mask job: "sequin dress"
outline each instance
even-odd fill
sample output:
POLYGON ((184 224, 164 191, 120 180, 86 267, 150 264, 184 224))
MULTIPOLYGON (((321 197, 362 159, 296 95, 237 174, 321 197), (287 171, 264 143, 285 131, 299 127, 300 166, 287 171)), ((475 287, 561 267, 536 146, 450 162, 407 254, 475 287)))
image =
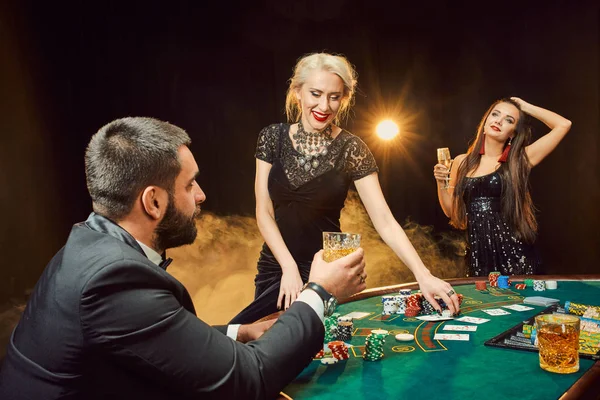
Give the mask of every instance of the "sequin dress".
POLYGON ((478 177, 466 177, 466 185, 463 199, 466 205, 468 241, 467 259, 470 276, 486 276, 493 271, 498 271, 505 275, 523 275, 536 273, 540 264, 539 258, 533 246, 518 240, 514 231, 502 217, 501 210, 502 179, 500 173, 497 171, 490 174, 478 177))
MULTIPOLYGON (((296 262, 303 282, 307 282, 314 254, 322 248, 322 231, 340 231, 340 215, 351 183, 378 170, 374 157, 363 141, 359 138, 344 130, 338 134, 327 148, 327 154, 316 157, 317 165, 304 163, 301 154, 294 148, 289 132, 290 124, 274 124, 263 129, 259 135, 255 157, 272 165, 268 179, 268 191, 273 204, 276 222, 285 244, 296 262)), ((250 323, 277 311, 276 305, 282 274, 281 268, 271 251, 265 242, 258 261, 258 272, 255 279, 255 300, 229 323, 250 323)))

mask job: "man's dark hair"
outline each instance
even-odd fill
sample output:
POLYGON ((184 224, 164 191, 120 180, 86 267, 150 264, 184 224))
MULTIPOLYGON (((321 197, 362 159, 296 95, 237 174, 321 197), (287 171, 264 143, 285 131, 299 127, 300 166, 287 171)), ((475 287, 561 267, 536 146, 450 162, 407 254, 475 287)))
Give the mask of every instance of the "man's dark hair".
POLYGON ((153 118, 129 117, 112 121, 103 127, 92 137, 85 154, 85 166, 87 187, 93 202, 93 208, 95 212, 117 221, 126 216, 131 210, 137 197, 147 186, 154 185, 171 192, 176 178, 180 172, 181 166, 177 151, 181 145, 191 145, 191 140, 185 131, 176 126, 153 118))

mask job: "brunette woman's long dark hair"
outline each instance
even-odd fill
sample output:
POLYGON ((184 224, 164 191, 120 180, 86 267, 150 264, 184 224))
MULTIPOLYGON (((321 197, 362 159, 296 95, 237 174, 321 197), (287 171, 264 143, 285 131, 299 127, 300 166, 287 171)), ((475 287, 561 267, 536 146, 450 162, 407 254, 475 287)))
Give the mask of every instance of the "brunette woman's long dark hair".
POLYGON ((503 218, 513 227, 518 238, 528 243, 532 243, 535 239, 537 231, 537 224, 535 216, 535 211, 529 190, 529 177, 531 166, 525 150, 531 139, 531 128, 525 123, 526 115, 522 111, 519 104, 508 97, 497 101, 487 110, 479 125, 476 138, 469 148, 466 157, 459 167, 457 174, 457 181, 453 199, 453 212, 451 216, 451 224, 460 229, 466 229, 467 222, 466 209, 464 198, 467 174, 473 171, 479 166, 481 157, 479 150, 485 138, 484 131, 484 125, 489 115, 498 103, 508 103, 515 106, 519 111, 519 117, 512 140, 507 162, 502 165, 498 170, 501 176, 502 184, 501 209, 503 218))

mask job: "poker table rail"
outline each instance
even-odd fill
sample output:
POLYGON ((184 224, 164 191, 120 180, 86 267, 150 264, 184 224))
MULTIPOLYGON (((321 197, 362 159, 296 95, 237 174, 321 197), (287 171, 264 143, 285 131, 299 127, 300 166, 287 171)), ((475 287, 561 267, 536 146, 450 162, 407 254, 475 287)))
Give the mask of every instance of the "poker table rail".
MULTIPOLYGON (((409 282, 411 283, 406 283, 387 286, 369 289, 367 289, 339 302, 341 304, 356 301, 375 296, 379 296, 392 293, 396 293, 401 289, 419 289, 419 286, 417 282, 409 282)), ((587 280, 600 281, 600 274, 581 274, 577 275, 515 275, 510 277, 512 282, 522 282, 526 279, 542 280, 571 281, 580 281, 587 280)), ((453 285, 473 284, 478 281, 488 281, 488 277, 474 277, 470 278, 457 278, 443 279, 453 285)))

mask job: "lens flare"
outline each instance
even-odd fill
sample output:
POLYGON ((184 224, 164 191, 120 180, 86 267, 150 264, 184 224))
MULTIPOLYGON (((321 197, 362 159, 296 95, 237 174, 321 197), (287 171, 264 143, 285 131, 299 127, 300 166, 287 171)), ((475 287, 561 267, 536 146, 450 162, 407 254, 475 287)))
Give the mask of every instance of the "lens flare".
POLYGON ((377 125, 376 130, 377 135, 382 139, 386 140, 390 140, 394 138, 398 135, 399 131, 399 127, 394 121, 390 120, 384 120, 377 125))

